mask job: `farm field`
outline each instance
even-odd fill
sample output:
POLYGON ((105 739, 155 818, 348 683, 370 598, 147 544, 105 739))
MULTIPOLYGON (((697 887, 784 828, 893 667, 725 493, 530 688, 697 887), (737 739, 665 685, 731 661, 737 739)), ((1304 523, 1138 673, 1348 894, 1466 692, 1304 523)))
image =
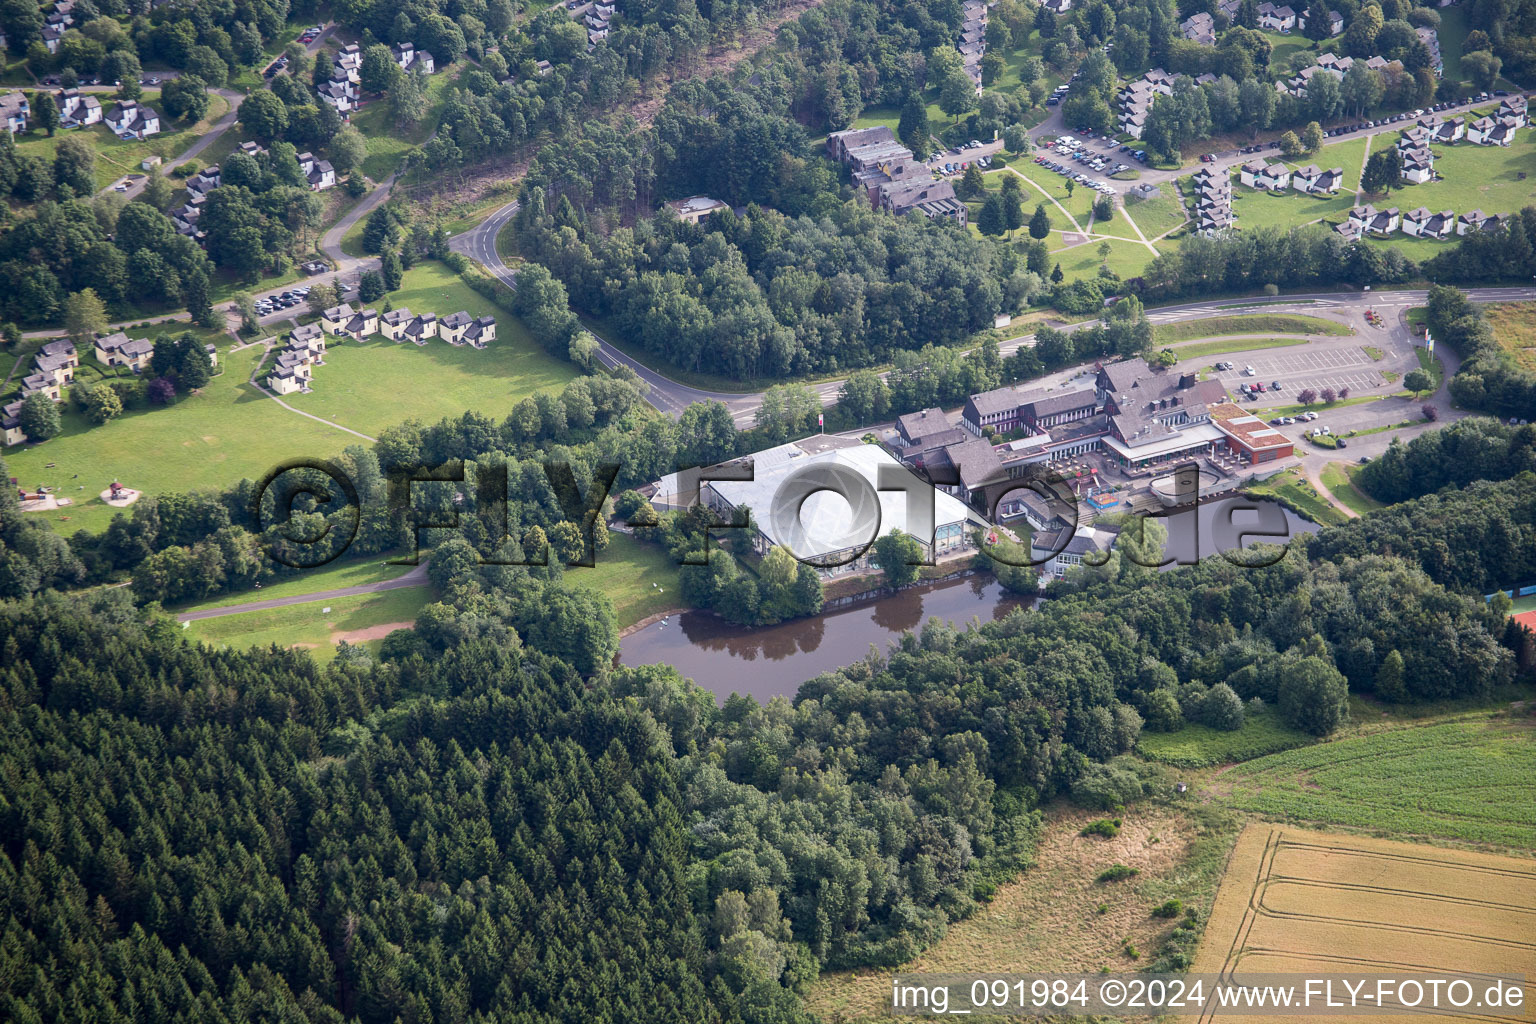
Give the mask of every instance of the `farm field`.
POLYGON ((31 485, 58 486, 61 495, 74 498, 77 504, 54 512, 37 514, 51 521, 56 531, 67 535, 81 529, 103 530, 117 512, 95 497, 114 479, 149 494, 223 487, 247 477, 256 479, 282 459, 302 455, 325 457, 361 439, 280 407, 247 383, 263 351, 254 345, 235 353, 220 350, 221 372, 198 395, 178 397, 176 404, 165 408, 139 408, 101 426, 93 426, 65 402, 62 434, 42 444, 5 449, 5 457, 11 473, 31 485))
POLYGON ((339 640, 362 644, 376 651, 381 638, 394 628, 410 627, 421 609, 432 600, 431 588, 425 585, 335 599, 323 605, 312 603, 236 614, 188 623, 182 634, 190 640, 243 649, 271 644, 307 648, 322 664, 333 659, 339 640))
MULTIPOLYGON (((1449 974, 1530 975, 1536 967, 1536 950, 1529 942, 1532 915, 1536 913, 1536 861, 1254 823, 1242 833, 1234 849, 1193 967, 1194 972, 1325 972, 1347 970, 1369 973, 1422 971, 1428 964, 1449 974)), ((1267 1018, 1217 1016, 1201 1019, 1250 1021, 1267 1018)))
POLYGON ((1503 349, 1509 352, 1527 369, 1536 371, 1536 303, 1504 303, 1484 307, 1484 313, 1493 331, 1493 335, 1503 349))
POLYGON ((1154 344, 1165 345, 1194 339, 1238 335, 1259 335, 1282 334, 1303 335, 1320 334, 1343 336, 1352 333, 1350 328, 1335 321, 1307 315, 1289 313, 1216 316, 1193 321, 1155 325, 1154 330, 1154 344))
POLYGON ((542 389, 557 389, 576 376, 575 368, 546 354, 515 319, 463 283, 459 277, 440 264, 426 263, 410 269, 400 290, 389 295, 396 309, 406 307, 417 313, 433 312, 443 316, 461 310, 498 316, 497 338, 485 351, 430 339, 425 346, 387 341, 377 336, 360 343, 345 339, 328 347, 323 365, 316 368, 311 393, 287 395, 283 400, 303 411, 372 436, 411 417, 427 422, 473 410, 501 420, 520 400, 542 389))
POLYGON ((1483 716, 1355 736, 1260 758, 1234 767, 1211 784, 1235 807, 1290 822, 1343 827, 1407 836, 1526 849, 1536 848, 1536 803, 1532 799, 1532 780, 1536 775, 1536 746, 1526 730, 1483 716))

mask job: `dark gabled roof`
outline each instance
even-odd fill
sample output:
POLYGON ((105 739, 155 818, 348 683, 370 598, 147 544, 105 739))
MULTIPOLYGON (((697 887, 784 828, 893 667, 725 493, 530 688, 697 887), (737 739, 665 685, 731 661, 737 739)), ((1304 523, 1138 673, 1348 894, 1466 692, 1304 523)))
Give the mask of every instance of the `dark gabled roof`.
POLYGON ((1020 396, 1019 405, 1021 412, 1030 413, 1037 417, 1075 410, 1097 405, 1096 388, 1091 385, 1071 391, 1048 393, 1036 393, 1020 396))

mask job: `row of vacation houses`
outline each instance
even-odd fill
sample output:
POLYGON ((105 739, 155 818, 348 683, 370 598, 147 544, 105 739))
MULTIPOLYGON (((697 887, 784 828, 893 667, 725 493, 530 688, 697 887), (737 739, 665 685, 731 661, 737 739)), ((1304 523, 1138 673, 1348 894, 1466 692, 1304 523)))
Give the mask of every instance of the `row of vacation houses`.
POLYGON ((496 319, 489 316, 473 317, 465 310, 440 318, 431 313, 414 315, 404 307, 380 314, 374 309, 354 310, 350 304, 343 303, 323 311, 319 322, 294 328, 267 379, 268 387, 279 394, 307 391, 313 376, 312 368, 323 363, 327 335, 359 341, 376 334, 396 343, 408 341, 424 346, 430 338, 439 338, 453 345, 466 345, 483 350, 496 337, 496 319))
MULTIPOLYGON (((58 339, 44 344, 34 355, 32 371, 23 378, 19 398, 0 409, 0 427, 6 445, 20 444, 27 439, 20 425, 20 411, 24 400, 34 393, 42 393, 55 402, 63 401, 63 389, 73 384, 80 364, 76 346, 69 339, 58 339)), ((138 375, 149 364, 154 352, 153 342, 144 338, 130 339, 123 331, 95 338, 93 349, 94 359, 102 365, 111 368, 125 368, 138 375)), ((217 366, 217 351, 214 344, 206 344, 205 349, 213 366, 217 366)))
MULTIPOLYGON (((162 131, 160 115, 149 106, 134 100, 119 100, 105 108, 96 96, 73 89, 60 89, 51 94, 60 115, 60 126, 69 129, 103 123, 121 139, 144 139, 162 131)), ((13 135, 29 130, 32 111, 30 98, 22 91, 9 91, 0 96, 0 112, 5 116, 6 126, 13 135)))
MULTIPOLYGON (((345 45, 336 55, 330 79, 316 88, 321 100, 342 115, 348 114, 359 105, 362 52, 357 43, 345 45)), ((435 74, 435 59, 430 52, 417 49, 410 41, 391 46, 391 55, 404 73, 435 74)))

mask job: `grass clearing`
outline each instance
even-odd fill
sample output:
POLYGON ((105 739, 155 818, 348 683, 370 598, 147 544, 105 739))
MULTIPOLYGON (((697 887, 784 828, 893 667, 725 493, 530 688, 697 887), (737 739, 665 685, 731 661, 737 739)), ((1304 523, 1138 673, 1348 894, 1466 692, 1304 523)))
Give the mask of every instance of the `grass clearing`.
POLYGON ((152 494, 229 486, 246 477, 256 479, 282 459, 300 455, 329 456, 360 439, 280 407, 247 383, 263 352, 256 345, 232 354, 221 347, 219 364, 224 368, 199 395, 180 396, 174 406, 135 409, 104 425, 94 427, 65 403, 62 434, 44 443, 7 449, 5 456, 12 473, 32 486, 47 483, 78 504, 40 515, 51 521, 56 531, 67 535, 83 528, 103 530, 116 512, 95 496, 115 478, 127 486, 152 494))
POLYGON ((1147 759, 1185 768, 1201 768, 1242 761, 1314 743, 1316 738, 1286 727, 1275 710, 1267 709, 1256 714, 1247 714, 1242 728, 1232 731, 1222 731, 1192 722, 1172 733, 1142 732, 1137 749, 1147 759))
POLYGON ((1536 303, 1501 303, 1484 306, 1483 312, 1501 348, 1509 352, 1527 370, 1536 371, 1536 303))
POLYGON ((352 123, 367 141, 367 155, 361 165, 362 173, 375 182, 380 182, 397 171, 406 154, 429 139, 435 130, 441 115, 449 85, 458 78, 458 68, 428 76, 425 89, 429 114, 410 132, 398 130, 390 114, 388 100, 381 98, 370 100, 352 115, 352 123))
POLYGON ((1252 314, 1209 317, 1198 320, 1156 325, 1154 329, 1154 343, 1162 345, 1213 337, 1274 334, 1343 336, 1352 333, 1351 328, 1331 320, 1300 314, 1252 314))
POLYGON ((601 591, 612 600, 619 628, 623 629, 658 613, 677 606, 681 592, 677 565, 659 545, 641 543, 625 533, 611 532, 608 548, 597 554, 593 568, 567 567, 565 580, 569 585, 601 591), (651 584, 659 584, 660 592, 651 584))
POLYGON ((433 599, 431 588, 425 585, 335 599, 321 607, 309 603, 188 622, 183 635, 212 645, 245 649, 273 644, 306 648, 321 664, 332 660, 340 640, 363 645, 376 652, 383 636, 392 629, 411 625, 422 608, 433 599))
POLYGON ((1306 344, 1308 339, 1300 337, 1275 337, 1256 339, 1229 339, 1200 343, 1187 343, 1176 346, 1171 350, 1181 359, 1254 351, 1271 348, 1294 346, 1306 344))
POLYGON ((1527 975, 1536 967, 1536 951, 1528 941, 1531 909, 1536 898, 1536 862, 1527 859, 1256 824, 1245 830, 1236 844, 1193 968, 1197 972, 1325 972, 1339 969, 1340 956, 1347 953, 1352 970, 1405 974, 1428 963, 1450 974, 1527 975))
MULTIPOLYGON (((1079 835, 1083 828, 1104 815, 1059 804, 1050 808, 1038 841, 1035 864, 1019 878, 1000 887, 993 900, 968 919, 951 924, 942 940, 901 968, 906 972, 973 973, 1091 972, 1103 967, 1113 971, 1134 971, 1139 964, 1125 952, 1127 945, 1137 948, 1146 962, 1178 922, 1152 916, 1152 909, 1174 897, 1203 915, 1212 905, 1227 855, 1242 821, 1218 808, 1190 806, 1170 807, 1148 803, 1117 813, 1122 820, 1118 836, 1079 835), (1138 870, 1134 877, 1111 884, 1095 883, 1095 876, 1116 862, 1138 870)), ((908 1021, 889 1014, 892 969, 864 969, 824 974, 807 995, 807 1007, 816 1019, 848 1022, 908 1021)))
POLYGON ((1326 465, 1321 474, 1322 483, 1334 497, 1355 512, 1360 515, 1385 507, 1383 503, 1371 497, 1355 485, 1354 478, 1359 470, 1358 463, 1354 465, 1336 462, 1331 462, 1326 465))

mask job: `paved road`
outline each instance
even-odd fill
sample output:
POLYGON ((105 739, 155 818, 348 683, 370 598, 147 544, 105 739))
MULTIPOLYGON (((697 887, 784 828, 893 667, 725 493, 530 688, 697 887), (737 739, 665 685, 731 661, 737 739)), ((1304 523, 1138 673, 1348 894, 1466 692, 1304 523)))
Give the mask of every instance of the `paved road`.
MULTIPOLYGON (((1271 303, 1249 297, 1210 301, 1194 301, 1149 309, 1148 315, 1153 324, 1205 319, 1239 307, 1243 314, 1267 312, 1328 315, 1357 327, 1364 327, 1364 310, 1371 308, 1391 313, 1425 303, 1427 290, 1378 292, 1337 292, 1279 296, 1271 303)), ((739 425, 750 425, 762 400, 762 393, 714 392, 676 382, 625 354, 598 335, 599 357, 606 366, 627 365, 649 384, 648 400, 659 410, 678 418, 690 403, 714 400, 725 404, 739 425)), ((504 262, 496 248, 495 237, 518 210, 515 200, 500 208, 474 228, 450 240, 450 247, 476 260, 508 287, 515 287, 515 271, 504 262)), ((1536 287, 1468 289, 1472 299, 1483 302, 1536 300, 1536 287)), ((825 407, 835 403, 842 379, 812 385, 825 407)), ((1033 334, 1012 337, 999 345, 1003 356, 1035 342, 1033 334)))
MULTIPOLYGON (((626 365, 650 387, 647 398, 659 410, 678 419, 690 404, 713 400, 725 403, 738 423, 750 423, 761 400, 761 394, 716 392, 700 389, 672 380, 625 354, 596 332, 592 332, 599 345, 598 359, 606 366, 626 365)), ((473 229, 450 239, 450 248, 480 262, 494 277, 510 287, 516 288, 515 271, 505 263, 496 247, 496 236, 516 213, 519 204, 515 200, 498 209, 473 229)), ((835 387, 831 394, 835 400, 835 387)))
POLYGON ((175 616, 178 622, 187 622, 222 617, 230 615, 335 599, 423 585, 427 584, 427 563, 423 562, 402 575, 393 579, 326 591, 304 594, 182 613, 175 616))

